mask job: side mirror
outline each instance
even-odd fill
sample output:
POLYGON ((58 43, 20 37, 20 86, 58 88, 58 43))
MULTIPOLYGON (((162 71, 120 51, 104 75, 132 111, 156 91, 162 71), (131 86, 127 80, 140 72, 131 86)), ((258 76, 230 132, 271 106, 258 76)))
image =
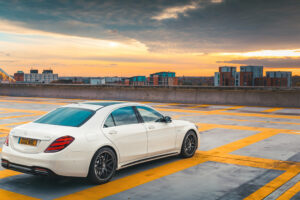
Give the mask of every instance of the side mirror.
POLYGON ((163 118, 163 122, 167 123, 171 123, 172 121, 171 117, 167 116, 164 116, 163 118))

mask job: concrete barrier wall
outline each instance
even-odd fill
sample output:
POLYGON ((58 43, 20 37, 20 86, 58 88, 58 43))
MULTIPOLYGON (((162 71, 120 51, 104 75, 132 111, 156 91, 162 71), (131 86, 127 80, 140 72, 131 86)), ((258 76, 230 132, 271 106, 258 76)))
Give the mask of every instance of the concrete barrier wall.
POLYGON ((95 99, 114 100, 143 101, 166 102, 206 104, 247 105, 260 106, 300 107, 300 88, 284 88, 244 87, 203 87, 181 86, 172 87, 138 86, 119 86, 107 85, 103 86, 79 85, 45 85, 23 84, 0 84, 0 95, 11 96, 38 97, 65 98, 95 99))

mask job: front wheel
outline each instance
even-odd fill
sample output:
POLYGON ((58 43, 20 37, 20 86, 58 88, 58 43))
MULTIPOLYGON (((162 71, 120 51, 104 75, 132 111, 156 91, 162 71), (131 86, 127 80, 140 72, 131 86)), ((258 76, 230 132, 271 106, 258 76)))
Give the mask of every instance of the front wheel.
POLYGON ((195 153, 198 147, 198 141, 196 133, 194 131, 190 130, 191 131, 188 131, 184 138, 182 145, 180 156, 184 158, 188 158, 192 157, 195 153))
POLYGON ((113 150, 109 148, 102 148, 96 152, 91 162, 89 172, 88 179, 93 183, 98 184, 102 184, 107 182, 112 178, 115 173, 117 164, 117 159, 115 154, 113 150))

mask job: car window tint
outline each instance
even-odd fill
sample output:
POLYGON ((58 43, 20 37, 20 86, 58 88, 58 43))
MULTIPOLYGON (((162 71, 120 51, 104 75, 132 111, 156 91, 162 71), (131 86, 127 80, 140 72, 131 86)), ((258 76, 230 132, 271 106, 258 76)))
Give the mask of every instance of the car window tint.
POLYGON ((161 114, 154 110, 148 107, 138 106, 137 109, 139 112, 145 123, 146 122, 150 122, 157 121, 163 117, 161 114))
POLYGON ((104 124, 104 128, 112 127, 115 126, 114 119, 113 121, 112 115, 109 115, 109 116, 106 120, 104 124))
POLYGON ((134 124, 138 123, 138 120, 136 116, 135 112, 132 107, 124 107, 119 109, 118 109, 112 112, 112 115, 116 125, 117 126, 130 124, 134 124))
POLYGON ((55 110, 47 114, 41 118, 33 122, 37 123, 66 126, 77 127, 78 127, 87 121, 95 112, 91 110, 78 108, 67 107, 63 107, 55 110))

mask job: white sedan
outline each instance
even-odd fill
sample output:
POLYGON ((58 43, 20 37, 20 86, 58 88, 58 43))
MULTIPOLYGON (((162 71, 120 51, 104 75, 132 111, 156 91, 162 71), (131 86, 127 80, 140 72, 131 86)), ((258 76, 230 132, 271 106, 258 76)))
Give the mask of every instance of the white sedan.
POLYGON ((37 175, 53 175, 83 177, 88 177, 93 183, 100 184, 109 181, 117 170, 140 163, 169 156, 180 155, 184 158, 192 157, 197 149, 199 142, 199 134, 196 125, 187 121, 177 120, 173 120, 169 117, 163 115, 149 106, 143 104, 126 102, 87 102, 71 104, 58 108, 51 112, 30 123, 22 125, 12 129, 3 146, 1 164, 5 168, 26 173, 37 175))

